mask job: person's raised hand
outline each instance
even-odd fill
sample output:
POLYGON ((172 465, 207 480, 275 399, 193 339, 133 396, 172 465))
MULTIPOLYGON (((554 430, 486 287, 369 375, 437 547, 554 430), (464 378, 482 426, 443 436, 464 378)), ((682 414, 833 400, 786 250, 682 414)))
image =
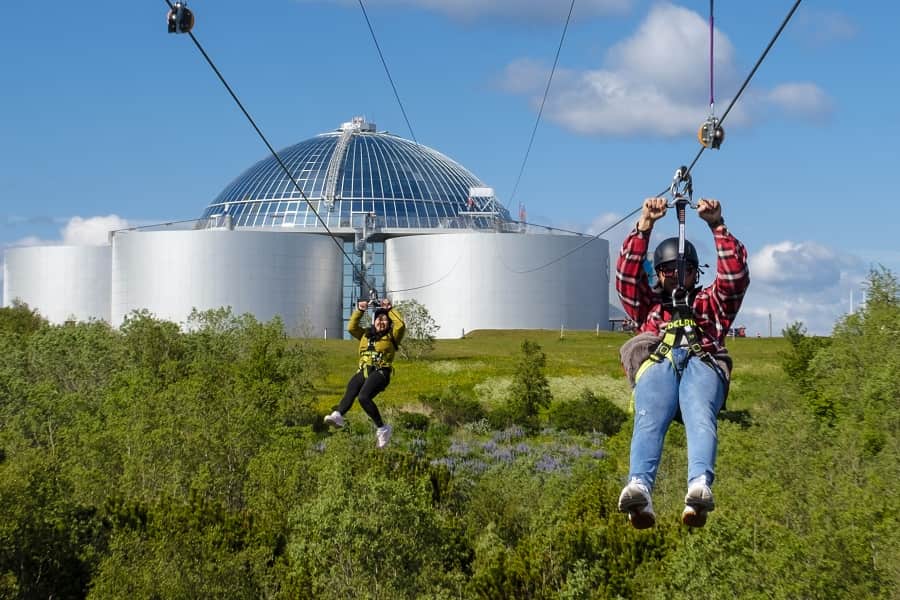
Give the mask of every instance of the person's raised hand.
POLYGON ((659 197, 645 199, 642 208, 642 212, 637 224, 637 228, 642 231, 648 231, 652 228, 654 223, 665 215, 667 211, 667 202, 665 198, 659 197))
POLYGON ((720 202, 713 199, 700 199, 698 202, 698 214, 712 229, 722 224, 723 224, 722 211, 720 202))

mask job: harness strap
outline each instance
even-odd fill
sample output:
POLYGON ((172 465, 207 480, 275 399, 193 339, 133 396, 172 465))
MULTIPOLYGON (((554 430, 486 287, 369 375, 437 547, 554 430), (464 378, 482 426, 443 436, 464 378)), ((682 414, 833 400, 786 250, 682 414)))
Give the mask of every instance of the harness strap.
POLYGON ((682 337, 686 340, 691 353, 702 359, 709 354, 702 349, 697 332, 697 325, 695 319, 682 317, 671 321, 665 327, 663 338, 655 350, 651 353, 649 358, 655 362, 661 362, 667 358, 672 361, 673 366, 680 375, 683 369, 676 365, 672 356, 671 351, 682 337))
POLYGON ((640 366, 635 375, 635 382, 651 364, 661 363, 666 359, 670 360, 676 373, 681 377, 687 361, 692 354, 711 367, 723 383, 725 387, 725 395, 727 396, 730 381, 712 354, 702 349, 697 332, 698 328, 695 319, 685 317, 680 317, 669 322, 665 328, 663 338, 656 348, 640 366), (683 365, 678 365, 675 360, 672 351, 682 335, 687 341, 687 346, 690 351, 683 365))

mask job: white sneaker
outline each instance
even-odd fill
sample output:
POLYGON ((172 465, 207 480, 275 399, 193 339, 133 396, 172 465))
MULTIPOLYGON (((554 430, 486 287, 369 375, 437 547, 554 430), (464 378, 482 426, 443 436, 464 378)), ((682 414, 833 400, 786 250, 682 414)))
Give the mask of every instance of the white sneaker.
POLYGON ((342 428, 345 424, 345 420, 341 413, 337 411, 333 411, 331 414, 327 415, 324 419, 325 424, 333 426, 337 428, 342 428))
POLYGON ((715 506, 712 493, 706 482, 706 476, 701 476, 690 483, 687 494, 685 497, 685 507, 682 514, 682 522, 686 525, 692 527, 702 527, 706 524, 708 513, 714 510, 715 506))
POLYGON ((649 489, 641 480, 634 478, 623 488, 619 498, 618 505, 619 511, 627 513, 632 526, 638 529, 645 529, 651 527, 655 524, 656 517, 652 507, 652 501, 649 489))
POLYGON ((393 429, 391 425, 385 425, 376 429, 376 434, 377 442, 376 447, 380 449, 385 447, 389 442, 391 438, 393 429))

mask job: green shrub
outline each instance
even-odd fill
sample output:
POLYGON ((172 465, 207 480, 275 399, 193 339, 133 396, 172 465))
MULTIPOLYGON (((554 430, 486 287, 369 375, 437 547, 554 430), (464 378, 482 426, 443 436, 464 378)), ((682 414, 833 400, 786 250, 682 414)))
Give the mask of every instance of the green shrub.
POLYGON ((510 389, 507 403, 510 417, 518 424, 535 430, 538 425, 538 416, 540 409, 548 407, 552 399, 549 382, 544 372, 546 364, 546 356, 538 343, 526 340, 522 342, 521 350, 522 354, 517 365, 515 375, 510 389))
POLYGON ((26 336, 48 325, 48 323, 35 309, 30 309, 26 303, 22 302, 18 299, 13 299, 11 306, 0 308, 0 332, 6 332, 22 336, 26 336))
POLYGON ((585 388, 577 400, 563 402, 553 405, 549 412, 549 423, 557 429, 567 430, 580 433, 601 432, 609 436, 615 435, 621 429, 622 425, 628 418, 626 413, 611 401, 604 397, 598 397, 591 391, 585 388))
POLYGON ((402 411, 396 415, 395 420, 400 427, 410 430, 423 431, 427 430, 429 425, 429 417, 421 413, 402 411))
POLYGON ((446 425, 457 426, 477 421, 485 417, 485 410, 476 399, 465 394, 458 386, 450 385, 444 389, 440 396, 424 395, 419 395, 419 401, 430 409, 435 417, 446 425))

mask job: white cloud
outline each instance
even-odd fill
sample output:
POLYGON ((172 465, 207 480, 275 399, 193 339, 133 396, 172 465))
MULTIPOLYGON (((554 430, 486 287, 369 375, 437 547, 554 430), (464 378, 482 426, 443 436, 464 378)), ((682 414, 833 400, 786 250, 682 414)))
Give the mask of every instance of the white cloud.
POLYGON ((58 244, 58 241, 53 241, 45 240, 33 235, 16 240, 5 245, 5 247, 19 247, 28 246, 51 245, 58 244))
POLYGON ((781 84, 772 89, 765 97, 768 102, 789 114, 815 119, 827 116, 832 111, 832 102, 821 88, 812 83, 805 82, 781 84))
POLYGON ((849 312, 851 293, 855 295, 857 304, 861 299, 862 283, 867 273, 866 263, 856 256, 844 254, 826 246, 812 242, 784 241, 764 247, 750 257, 751 284, 736 324, 748 326, 748 333, 768 335, 770 314, 772 325, 772 334, 778 336, 785 327, 797 321, 803 322, 810 333, 820 335, 830 334, 837 319, 849 312))
MULTIPOLYGON (((501 18, 522 21, 538 21, 559 22, 566 17, 568 3, 539 0, 368 0, 367 6, 395 6, 419 8, 443 14, 455 19, 468 21, 489 18, 501 18)), ((619 14, 629 11, 635 0, 579 0, 574 9, 579 16, 590 17, 601 15, 619 14)), ((341 4, 358 6, 357 0, 338 0, 341 4)), ((299 0, 307 2, 321 2, 324 0, 299 0)))
MULTIPOLYGON (((709 25, 706 19, 694 11, 667 3, 654 6, 635 32, 609 49, 601 66, 597 69, 582 71, 558 69, 544 111, 547 119, 579 134, 622 136, 638 133, 668 137, 694 133, 708 115, 708 104, 697 100, 708 98, 709 75, 708 64, 709 25)), ((747 123, 755 102, 765 103, 765 107, 818 118, 828 113, 831 104, 822 90, 813 84, 787 82, 756 99, 748 95, 734 106, 728 117, 728 125, 747 123)), ((539 106, 549 75, 549 67, 530 60, 518 60, 507 67, 501 77, 502 88, 512 93, 529 96, 534 107, 539 106)), ((717 89, 736 89, 742 78, 738 73, 733 45, 725 34, 715 29, 715 77, 717 89)), ((718 97, 717 108, 731 100, 718 97)))
POLYGON ((841 270, 838 257, 832 250, 813 242, 797 242, 785 241, 779 243, 765 246, 750 258, 750 267, 755 279, 763 284, 805 289, 821 288, 837 284, 840 278, 841 270))
POLYGON ((533 92, 546 84, 549 75, 549 71, 544 64, 528 58, 517 60, 509 64, 504 70, 498 83, 501 89, 510 93, 521 94, 533 92))
POLYGON ((834 11, 806 10, 799 15, 799 26, 807 37, 816 45, 822 45, 850 40, 858 35, 860 28, 848 15, 834 11))
MULTIPOLYGON (((769 336, 780 336, 783 329, 795 322, 802 322, 811 335, 830 335, 836 321, 853 309, 859 309, 868 268, 866 261, 851 255, 844 255, 831 248, 811 242, 784 241, 767 246, 749 257, 751 284, 734 325, 746 327, 748 336, 769 336), (851 292, 854 304, 851 308, 851 292)), ((610 239, 610 253, 613 266, 625 232, 620 234, 618 226, 611 233, 615 235, 610 239)), ((611 281, 610 307, 621 308, 611 281)), ((711 283, 715 268, 709 270, 703 278, 704 285, 711 283)), ((701 257, 707 256, 707 249, 700 248, 701 257)), ((603 215, 594 222, 604 220, 603 215)))
POLYGON ((83 218, 78 216, 72 217, 65 221, 61 219, 57 220, 64 223, 59 232, 59 239, 45 239, 32 235, 4 244, 4 247, 40 246, 45 245, 104 245, 109 243, 108 235, 110 231, 128 228, 132 226, 127 220, 114 214, 109 215, 83 218))
MULTIPOLYGON (((612 47, 607 54, 607 64, 618 72, 631 75, 637 80, 649 80, 672 96, 686 98, 708 90, 709 25, 705 18, 688 9, 670 4, 659 4, 654 7, 633 35, 612 47)), ((733 77, 733 61, 734 51, 731 43, 721 31, 715 30, 715 47, 714 54, 716 75, 729 79, 733 77)))
POLYGON ((586 234, 597 235, 601 232, 605 232, 602 237, 609 239, 611 235, 621 231, 621 236, 620 243, 633 224, 632 220, 627 220, 617 225, 620 220, 622 220, 622 216, 617 213, 604 213, 594 218, 586 230, 586 234))
POLYGON ((72 217, 61 231, 63 245, 104 245, 109 243, 108 233, 111 231, 130 227, 128 221, 114 214, 109 215, 85 218, 77 217, 72 217))

